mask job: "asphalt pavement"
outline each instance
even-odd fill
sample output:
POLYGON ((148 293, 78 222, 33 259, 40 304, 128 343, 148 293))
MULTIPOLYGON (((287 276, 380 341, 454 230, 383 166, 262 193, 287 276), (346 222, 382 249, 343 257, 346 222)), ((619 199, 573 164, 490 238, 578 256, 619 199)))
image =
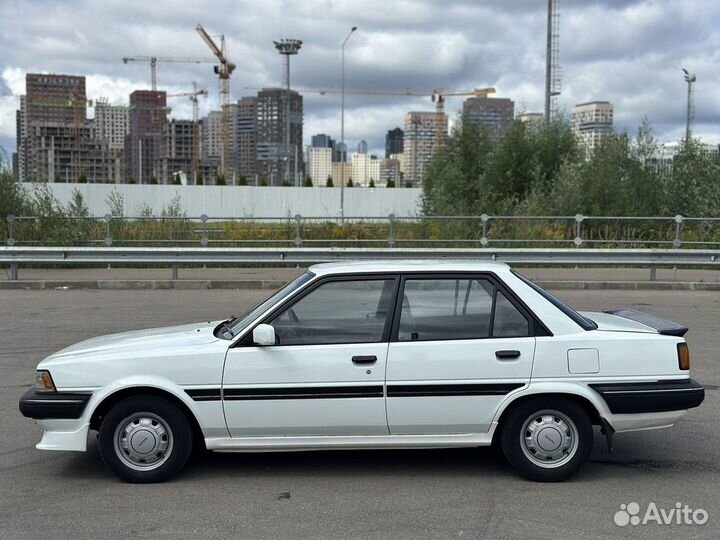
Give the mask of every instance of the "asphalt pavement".
POLYGON ((0 290, 0 538, 104 539, 121 538, 477 538, 720 538, 720 372, 718 368, 720 293, 708 291, 560 291, 557 295, 581 310, 632 307, 687 324, 695 377, 707 386, 706 401, 671 429, 617 435, 614 452, 609 456, 598 433, 590 463, 572 480, 555 485, 523 481, 493 449, 316 452, 256 454, 201 454, 171 483, 135 486, 118 481, 103 465, 93 440, 88 453, 41 452, 34 448, 41 431, 17 411, 17 400, 31 382, 35 365, 51 352, 85 338, 120 331, 227 317, 241 312, 270 293, 263 290, 0 290), (639 503, 641 518, 651 503, 667 513, 678 503, 708 512, 706 525, 615 525, 614 515, 630 502, 639 503))

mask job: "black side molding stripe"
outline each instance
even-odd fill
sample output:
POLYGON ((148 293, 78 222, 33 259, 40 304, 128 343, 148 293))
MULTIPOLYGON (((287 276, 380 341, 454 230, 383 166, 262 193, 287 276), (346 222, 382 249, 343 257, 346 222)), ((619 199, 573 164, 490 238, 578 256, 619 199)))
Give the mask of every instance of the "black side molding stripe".
POLYGON ((302 387, 280 388, 247 388, 225 389, 224 394, 224 400, 269 400, 292 399, 315 399, 338 398, 360 398, 383 397, 383 388, 381 384, 376 386, 352 386, 330 387, 302 387))
POLYGON ((186 389, 185 392, 195 401, 216 401, 221 399, 221 391, 220 386, 216 388, 208 389, 186 389))
MULTIPOLYGON (((271 387, 263 388, 236 388, 224 389, 224 400, 270 400, 291 399, 366 398, 380 398, 384 397, 382 385, 370 386, 361 386, 326 387, 298 387, 284 388, 271 387)), ((216 401, 221 399, 221 388, 196 390, 189 389, 185 391, 194 401, 216 401)))
MULTIPOLYGON (((225 389, 222 395, 220 388, 208 389, 187 389, 186 393, 195 401, 217 401, 223 398, 227 401, 242 400, 275 400, 298 399, 331 399, 354 398, 384 398, 383 385, 365 386, 356 386, 318 387, 295 387, 235 388, 225 389)), ((496 384, 480 383, 461 384, 387 385, 387 397, 421 397, 444 396, 490 396, 505 395, 514 390, 523 387, 524 383, 500 383, 496 384)))
POLYGON ((440 384, 418 385, 388 385, 387 394, 388 397, 419 397, 442 396, 485 396, 504 395, 516 389, 524 386, 524 383, 500 383, 496 384, 478 383, 476 384, 440 384))

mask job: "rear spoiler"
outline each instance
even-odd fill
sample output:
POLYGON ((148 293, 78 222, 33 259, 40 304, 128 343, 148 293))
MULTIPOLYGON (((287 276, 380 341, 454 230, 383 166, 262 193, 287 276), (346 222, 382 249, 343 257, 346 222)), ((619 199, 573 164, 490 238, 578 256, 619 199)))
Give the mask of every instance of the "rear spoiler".
POLYGON ((622 317, 645 325, 657 330, 659 334, 681 337, 687 333, 688 328, 671 321, 657 317, 653 315, 641 312, 631 309, 619 309, 604 311, 606 313, 622 317))

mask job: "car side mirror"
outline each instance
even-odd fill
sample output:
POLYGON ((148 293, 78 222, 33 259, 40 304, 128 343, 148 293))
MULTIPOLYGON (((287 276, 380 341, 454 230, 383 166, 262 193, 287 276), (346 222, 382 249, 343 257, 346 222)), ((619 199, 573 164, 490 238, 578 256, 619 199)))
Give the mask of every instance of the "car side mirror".
POLYGON ((266 324, 261 324, 254 328, 252 336, 253 336, 253 341, 256 345, 263 346, 271 346, 276 344, 276 335, 273 326, 266 324))

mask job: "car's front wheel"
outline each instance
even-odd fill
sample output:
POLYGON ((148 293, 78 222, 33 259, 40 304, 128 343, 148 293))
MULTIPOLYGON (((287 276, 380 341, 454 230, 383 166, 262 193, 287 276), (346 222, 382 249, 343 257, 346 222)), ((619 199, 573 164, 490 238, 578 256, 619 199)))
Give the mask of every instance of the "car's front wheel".
POLYGON ((576 403, 565 399, 555 398, 551 399, 534 399, 520 404, 509 412, 501 429, 501 440, 503 452, 510 463, 523 477, 536 481, 552 482, 565 480, 577 472, 588 459, 593 447, 593 430, 591 421, 584 409, 576 403))
POLYGON ((101 456, 106 465, 122 479, 129 482, 142 483, 162 482, 174 475, 185 465, 192 449, 192 430, 184 413, 170 401, 156 396, 133 396, 117 403, 104 418, 99 431, 99 447, 101 456))

